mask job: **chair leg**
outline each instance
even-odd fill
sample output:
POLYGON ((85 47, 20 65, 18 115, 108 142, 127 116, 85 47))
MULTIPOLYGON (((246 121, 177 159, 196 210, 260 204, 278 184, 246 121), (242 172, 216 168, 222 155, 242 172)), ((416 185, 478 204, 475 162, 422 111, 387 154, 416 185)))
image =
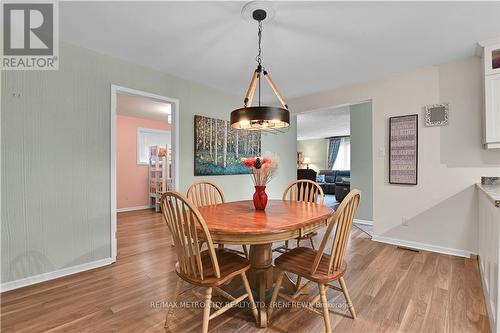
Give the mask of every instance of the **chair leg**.
POLYGON ((278 276, 275 286, 275 287, 273 291, 271 300, 269 304, 268 313, 268 321, 270 320, 275 304, 284 276, 285 272, 281 270, 280 269, 278 276))
POLYGON ((309 238, 309 239, 311 246, 311 247, 314 251, 315 249, 314 241, 312 237, 309 238))
POLYGON ((289 242, 287 239, 285 242, 285 252, 288 251, 289 251, 289 242))
POLYGON ((325 329, 326 333, 332 333, 330 320, 329 316, 329 312, 328 301, 326 295, 325 285, 321 284, 318 284, 322 306, 323 316, 324 317, 325 329))
POLYGON ((344 294, 348 305, 348 307, 352 315, 353 319, 355 319, 357 318, 355 310, 346 286, 345 281, 343 277, 340 277, 339 281, 344 294))
POLYGON ((250 259, 249 258, 248 250, 246 245, 242 245, 243 251, 245 255, 246 259, 250 259))
MULTIPOLYGON (((178 300, 179 295, 182 287, 183 282, 182 279, 178 278, 177 281, 174 297, 174 304, 176 304, 178 300)), ((168 328, 168 324, 169 318, 172 312, 172 307, 169 307, 166 314, 165 319, 164 328, 168 328)))
MULTIPOLYGON (((296 288, 296 289, 300 288, 301 278, 301 277, 297 275, 296 288)), ((296 238, 296 246, 297 248, 300 247, 300 240, 301 242, 300 238, 296 238)))
POLYGON ((224 244, 218 244, 218 249, 224 249, 224 244))
POLYGON ((241 275, 244 287, 248 296, 251 308, 252 313, 257 323, 258 321, 258 313, 251 289, 245 272, 244 271, 241 275))
POLYGON ((297 278, 295 288, 298 290, 300 288, 301 280, 301 276, 298 276, 297 274, 297 278))
POLYGON ((202 330, 203 333, 207 333, 208 331, 208 327, 210 314, 211 302, 212 292, 212 288, 210 287, 208 288, 207 288, 205 296, 204 309, 203 319, 202 330))

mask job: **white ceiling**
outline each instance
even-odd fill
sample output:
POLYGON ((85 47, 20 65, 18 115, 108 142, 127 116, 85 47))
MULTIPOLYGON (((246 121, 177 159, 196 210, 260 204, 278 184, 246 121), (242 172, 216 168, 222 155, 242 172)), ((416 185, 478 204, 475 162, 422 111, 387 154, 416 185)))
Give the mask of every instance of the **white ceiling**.
POLYGON ((171 104, 157 101, 144 97, 140 96, 117 93, 117 113, 121 115, 148 119, 160 121, 168 121, 169 117, 171 114, 171 104))
POLYGON ((317 111, 303 113, 297 114, 297 139, 302 140, 324 138, 335 136, 344 136, 350 134, 350 110, 349 106, 343 106, 341 107, 333 108, 317 111))
MULTIPOLYGON (((372 79, 419 67, 437 64, 473 55, 478 41, 500 37, 500 2, 271 2, 276 11, 274 19, 264 26, 263 45, 263 57, 264 63, 283 94, 287 98, 372 79)), ((89 2, 60 2, 60 39, 65 41, 215 87, 243 97, 255 65, 256 45, 256 24, 242 18, 241 12, 244 2, 89 2)), ((266 89, 265 97, 270 99, 272 93, 266 89)))

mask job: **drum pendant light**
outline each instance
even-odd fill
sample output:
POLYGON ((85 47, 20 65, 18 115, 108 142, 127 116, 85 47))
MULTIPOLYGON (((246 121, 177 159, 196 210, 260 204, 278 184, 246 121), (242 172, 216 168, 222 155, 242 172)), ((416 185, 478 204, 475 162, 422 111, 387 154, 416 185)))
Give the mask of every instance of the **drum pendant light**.
POLYGON ((288 127, 290 122, 290 115, 288 110, 288 106, 270 76, 268 71, 263 67, 261 53, 262 27, 262 23, 267 15, 266 11, 262 9, 255 9, 252 14, 253 19, 258 22, 258 53, 256 60, 258 65, 253 74, 244 101, 244 106, 231 112, 230 121, 231 127, 236 129, 269 131, 283 129, 288 127), (265 106, 261 105, 261 80, 262 76, 264 77, 278 99, 282 107, 270 106, 265 106), (253 98, 256 90, 258 90, 258 105, 252 106, 253 98))

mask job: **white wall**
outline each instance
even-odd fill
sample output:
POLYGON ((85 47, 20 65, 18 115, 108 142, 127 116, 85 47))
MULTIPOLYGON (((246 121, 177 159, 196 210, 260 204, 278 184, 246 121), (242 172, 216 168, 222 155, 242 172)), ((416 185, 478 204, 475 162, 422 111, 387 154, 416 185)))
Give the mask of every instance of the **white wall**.
POLYGON ((416 70, 399 75, 296 98, 289 101, 292 110, 300 112, 372 100, 373 114, 373 145, 374 231, 376 235, 448 248, 476 252, 477 248, 477 209, 476 192, 473 184, 479 182, 481 176, 500 176, 500 150, 484 150, 481 145, 482 129, 481 125, 482 111, 481 60, 477 57, 470 57, 445 64, 416 70), (388 136, 388 118, 392 116, 419 113, 419 153, 418 186, 388 185, 388 160, 387 156, 388 136), (450 124, 446 127, 427 128, 422 126, 422 112, 425 105, 440 102, 450 102, 450 124), (401 226, 403 216, 408 219, 408 226, 401 226))
MULTIPOLYGON (((194 177, 194 152, 193 123, 195 114, 227 119, 233 109, 242 105, 243 98, 229 94, 144 67, 61 42, 60 49, 60 69, 56 71, 2 71, 1 156, 2 169, 1 254, 1 284, 28 278, 27 282, 33 282, 32 276, 53 278, 55 274, 39 275, 52 272, 74 272, 73 267, 89 267, 89 263, 99 265, 111 255, 110 228, 111 213, 110 206, 110 88, 112 84, 140 90, 180 100, 180 191, 184 192, 191 183, 200 177, 194 177)), ((263 136, 262 142, 263 150, 279 153, 280 163, 277 176, 269 185, 268 192, 271 198, 280 198, 282 189, 295 177, 296 141, 296 122, 293 116, 291 128, 284 134, 263 136)), ((211 177, 224 188, 227 200, 250 199, 254 187, 249 175, 211 177)), ((242 86, 242 95, 246 88, 242 86)))

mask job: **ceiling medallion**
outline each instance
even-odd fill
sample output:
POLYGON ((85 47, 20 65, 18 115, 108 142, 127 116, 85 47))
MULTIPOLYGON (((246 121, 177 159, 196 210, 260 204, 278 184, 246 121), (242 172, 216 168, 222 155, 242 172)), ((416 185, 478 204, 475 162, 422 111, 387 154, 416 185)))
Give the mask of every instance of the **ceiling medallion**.
POLYGON ((262 23, 266 20, 267 14, 266 10, 259 8, 255 8, 252 13, 252 18, 258 22, 258 54, 256 58, 257 63, 257 67, 254 72, 244 100, 244 106, 231 112, 230 121, 232 128, 246 130, 254 130, 269 131, 283 129, 289 127, 290 119, 290 115, 288 110, 288 106, 270 76, 268 71, 262 65, 261 47, 262 35, 262 23), (261 80, 262 76, 264 77, 278 99, 282 107, 261 105, 261 80), (252 106, 253 98, 256 90, 258 90, 258 105, 252 106))

